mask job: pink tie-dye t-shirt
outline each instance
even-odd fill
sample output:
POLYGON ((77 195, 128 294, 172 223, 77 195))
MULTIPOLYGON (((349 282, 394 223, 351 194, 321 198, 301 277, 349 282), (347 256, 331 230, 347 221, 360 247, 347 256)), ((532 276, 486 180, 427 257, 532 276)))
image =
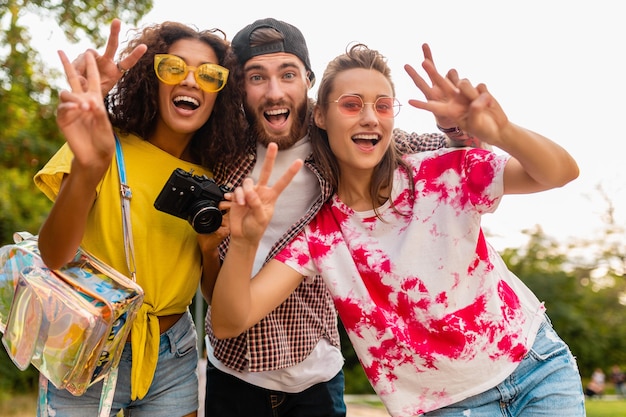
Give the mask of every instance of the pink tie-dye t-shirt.
POLYGON ((510 374, 530 348, 543 317, 544 306, 521 281, 509 271, 499 255, 485 240, 480 224, 482 214, 495 211, 503 192, 503 169, 509 157, 483 150, 463 148, 416 154, 404 157, 413 166, 412 175, 415 186, 415 200, 410 200, 406 171, 396 170, 391 200, 379 209, 380 219, 372 212, 355 212, 334 197, 305 229, 275 258, 307 276, 322 275, 332 295, 342 321, 369 380, 392 416, 413 416, 451 404, 494 387, 510 374))

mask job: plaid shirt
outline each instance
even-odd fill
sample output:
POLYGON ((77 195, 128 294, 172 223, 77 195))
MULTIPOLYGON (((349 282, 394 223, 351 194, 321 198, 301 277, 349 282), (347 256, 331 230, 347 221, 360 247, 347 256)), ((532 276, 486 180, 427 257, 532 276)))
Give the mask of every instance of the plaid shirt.
MULTIPOLYGON (((282 304, 247 331, 235 338, 220 340, 215 337, 211 325, 211 309, 206 312, 205 329, 214 350, 215 357, 226 366, 237 371, 259 372, 279 369, 296 365, 304 360, 314 348, 321 338, 327 338, 335 347, 340 347, 336 313, 332 299, 321 277, 317 276, 302 282, 282 304)), ((274 244, 265 261, 269 261, 292 240, 317 213, 332 194, 331 186, 321 175, 310 156, 305 162, 305 167, 311 170, 318 178, 321 194, 304 216, 296 223, 274 244)), ((226 164, 221 164, 214 170, 215 182, 231 187, 239 186, 251 172, 257 161, 256 152, 256 142, 251 140, 246 159, 226 164)), ((441 134, 411 134, 395 128, 393 137, 402 153, 410 153, 437 149, 446 146, 447 138, 441 134)), ((223 260, 229 243, 228 237, 220 247, 220 255, 223 260)))

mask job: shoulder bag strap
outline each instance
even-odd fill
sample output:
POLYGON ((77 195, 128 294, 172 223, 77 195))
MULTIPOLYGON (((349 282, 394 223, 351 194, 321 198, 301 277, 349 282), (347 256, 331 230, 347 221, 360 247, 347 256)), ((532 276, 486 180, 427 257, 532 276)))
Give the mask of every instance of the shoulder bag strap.
MULTIPOLYGON (((125 251, 128 268, 132 279, 136 282, 136 269, 135 264, 131 222, 130 217, 130 200, 132 196, 130 188, 126 183, 125 167, 121 145, 119 138, 114 133, 116 144, 116 152, 117 162, 120 184, 122 207, 122 218, 124 233, 125 251)), ((99 417, 109 417, 112 406, 118 375, 118 367, 115 367, 104 377, 103 382, 102 391, 99 404, 99 417)), ((38 408, 42 417, 49 417, 47 401, 48 380, 40 373, 39 390, 39 399, 38 408)))
MULTIPOLYGON (((136 281, 136 270, 130 212, 130 201, 132 197, 132 192, 126 181, 126 175, 125 166, 120 139, 114 133, 116 145, 116 155, 120 184, 121 200, 122 220, 124 232, 124 239, 126 259, 129 272, 133 281, 136 281)), ((99 407, 99 417, 109 417, 112 406, 118 375, 118 367, 115 367, 107 374, 103 380, 102 390, 99 407)))
POLYGON ((129 272, 133 281, 136 281, 136 269, 131 222, 130 211, 130 201, 132 197, 132 193, 130 188, 127 184, 126 179, 125 165, 120 141, 115 133, 117 163, 120 182, 120 187, 122 208, 122 219, 124 230, 124 241, 127 264, 129 272))

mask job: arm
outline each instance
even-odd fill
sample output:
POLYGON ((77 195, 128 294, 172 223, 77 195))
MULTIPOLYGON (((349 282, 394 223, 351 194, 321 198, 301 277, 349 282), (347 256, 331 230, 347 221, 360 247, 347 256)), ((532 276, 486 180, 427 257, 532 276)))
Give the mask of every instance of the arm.
POLYGON ((95 59, 100 77, 101 91, 104 97, 115 85, 127 70, 134 66, 147 50, 147 46, 143 44, 138 45, 131 52, 116 63, 114 60, 118 45, 121 22, 119 19, 113 19, 111 24, 110 35, 103 55, 99 55, 99 53, 93 49, 89 49, 77 57, 72 63, 82 85, 86 85, 86 55, 92 55, 95 59))
POLYGON ((440 120, 449 120, 473 137, 477 137, 483 142, 497 147, 508 153, 512 157, 506 165, 504 175, 504 192, 507 194, 536 192, 562 186, 576 178, 579 173, 577 164, 569 153, 559 145, 539 134, 511 123, 499 104, 489 92, 484 84, 480 84, 475 87, 466 79, 460 80, 455 70, 449 71, 446 79, 439 74, 430 60, 426 58, 422 65, 434 85, 451 99, 442 100, 431 94, 432 90, 410 65, 405 66, 406 71, 426 97, 428 101, 410 100, 410 105, 432 112, 440 120))
MULTIPOLYGON (((210 305, 214 286, 221 266, 221 262, 219 254, 219 246, 224 239, 229 235, 228 218, 228 213, 222 217, 222 224, 218 230, 210 234, 198 234, 198 242, 202 255, 202 267, 201 290, 204 298, 210 305)), ((229 208, 221 201, 219 208, 225 211, 229 208)))
POLYGON ((95 61, 92 55, 86 57, 86 87, 82 86, 79 77, 64 53, 59 53, 71 90, 61 92, 59 105, 57 111, 57 123, 65 137, 74 155, 70 173, 64 180, 54 204, 39 233, 39 245, 43 261, 52 269, 59 268, 74 256, 83 236, 88 215, 96 196, 96 187, 110 166, 115 150, 115 145, 112 127, 109 121, 100 90, 100 81, 95 61))
POLYGON ((256 252, 256 246, 232 241, 228 252, 218 276, 213 295, 211 306, 211 323, 216 337, 221 339, 236 337, 257 323, 287 299, 302 281, 304 277, 292 268, 276 260, 272 260, 265 265, 254 278, 250 279, 253 264, 256 252))
POLYGON ((276 144, 270 144, 262 169, 258 184, 254 185, 251 179, 244 180, 242 186, 235 189, 229 214, 231 241, 212 294, 211 311, 212 325, 216 337, 221 338, 235 337, 259 321, 286 299, 304 278, 294 270, 275 260, 271 261, 251 280, 251 276, 254 259, 261 238, 272 217, 276 200, 295 175, 302 165, 302 160, 296 160, 283 176, 271 187, 267 185, 277 151, 276 144))

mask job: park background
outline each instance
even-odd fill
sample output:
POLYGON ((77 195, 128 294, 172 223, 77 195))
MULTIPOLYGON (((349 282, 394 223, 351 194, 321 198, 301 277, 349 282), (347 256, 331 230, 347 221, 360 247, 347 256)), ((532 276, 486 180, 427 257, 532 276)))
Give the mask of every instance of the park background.
MULTIPOLYGON (((202 0, 111 1, 0 0, 0 244, 10 243, 13 231, 28 230, 35 234, 50 205, 33 186, 32 176, 63 142, 53 119, 59 89, 67 88, 56 52, 61 48, 72 58, 90 46, 102 50, 112 17, 122 18, 121 47, 133 28, 171 19, 203 28, 219 27, 231 38, 240 28, 258 18, 275 17, 300 27, 308 42, 313 70, 320 79, 327 62, 344 51, 351 42, 361 42, 381 51, 389 60, 400 100, 404 105, 395 125, 408 131, 427 132, 437 131, 432 116, 408 105, 408 98, 422 98, 402 67, 407 62, 419 69, 422 60, 421 43, 430 43, 437 66, 442 72, 453 67, 474 83, 485 82, 512 121, 555 140, 571 152, 580 165, 581 177, 563 188, 534 195, 505 197, 496 213, 484 217, 485 233, 513 270, 544 300, 557 330, 571 346, 585 379, 597 365, 607 370, 614 363, 626 366, 626 326, 624 322, 626 243, 624 232, 626 215, 626 178, 623 161, 626 149, 626 131, 622 125, 625 116, 626 30, 619 2, 608 0, 498 1, 494 0, 384 1, 327 1, 279 3, 258 1, 206 2, 202 0)), ((2 351, 0 355, 0 393, 33 389, 33 371, 17 373, 2 351)), ((372 392, 349 346, 345 346, 347 385, 349 393, 372 392)))

